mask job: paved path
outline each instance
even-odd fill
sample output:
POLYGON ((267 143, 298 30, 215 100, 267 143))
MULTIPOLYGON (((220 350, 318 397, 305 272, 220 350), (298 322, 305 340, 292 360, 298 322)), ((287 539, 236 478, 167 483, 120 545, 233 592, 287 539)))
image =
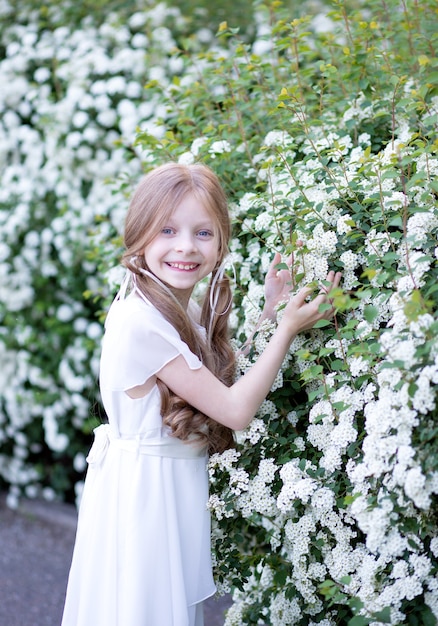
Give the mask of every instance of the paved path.
MULTIPOLYGON (((23 502, 17 512, 6 508, 4 495, 0 494, 0 626, 60 626, 64 597, 76 526, 76 513, 74 507, 67 505, 34 501, 23 502)), ((223 626, 225 609, 229 606, 229 598, 216 599, 212 598, 205 603, 205 626, 223 626)))

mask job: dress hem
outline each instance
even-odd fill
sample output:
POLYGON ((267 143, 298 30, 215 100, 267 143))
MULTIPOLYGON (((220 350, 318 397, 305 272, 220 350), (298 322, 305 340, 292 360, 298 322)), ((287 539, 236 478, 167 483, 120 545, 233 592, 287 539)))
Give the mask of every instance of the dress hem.
POLYGON ((206 594, 202 599, 196 601, 189 604, 187 605, 190 606, 194 606, 203 602, 208 598, 212 597, 217 591, 217 589, 215 586, 211 593, 206 594))

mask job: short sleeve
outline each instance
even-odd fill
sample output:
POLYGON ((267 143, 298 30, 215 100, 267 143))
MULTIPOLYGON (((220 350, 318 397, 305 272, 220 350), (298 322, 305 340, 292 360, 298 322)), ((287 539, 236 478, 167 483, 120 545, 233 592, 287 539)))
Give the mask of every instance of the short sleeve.
POLYGON ((101 357, 100 380, 101 387, 115 391, 124 391, 142 384, 179 355, 182 355, 191 369, 199 369, 202 365, 200 359, 192 352, 176 330, 161 314, 156 308, 135 297, 129 297, 124 300, 115 302, 112 306, 108 315, 105 333, 103 340, 101 357))

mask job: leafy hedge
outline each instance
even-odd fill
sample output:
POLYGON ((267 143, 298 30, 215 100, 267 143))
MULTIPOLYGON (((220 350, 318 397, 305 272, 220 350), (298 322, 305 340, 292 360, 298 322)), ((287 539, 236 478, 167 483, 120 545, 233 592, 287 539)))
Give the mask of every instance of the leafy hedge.
MULTIPOLYGON (((3 169, 1 258, 3 323, 1 337, 2 367, 1 472, 7 482, 31 492, 33 483, 47 485, 57 493, 69 492, 67 465, 73 455, 80 471, 90 429, 89 406, 94 392, 100 326, 94 316, 110 293, 103 286, 107 268, 113 268, 126 193, 142 162, 145 169, 169 159, 206 161, 218 172, 228 192, 235 226, 231 255, 236 271, 235 331, 239 341, 251 330, 263 305, 263 277, 274 251, 294 255, 294 286, 323 280, 328 268, 343 269, 344 293, 336 297, 337 319, 296 339, 269 396, 248 429, 239 434, 239 450, 211 457, 210 468, 216 578, 221 590, 234 590, 234 602, 225 625, 250 624, 297 625, 436 624, 438 616, 438 555, 437 512, 438 474, 436 389, 438 381, 438 274, 437 11, 433 0, 349 3, 338 0, 325 15, 294 19, 277 4, 256 4, 257 35, 251 45, 225 24, 207 52, 194 38, 169 37, 169 47, 139 46, 148 62, 125 82, 147 85, 143 93, 108 90, 116 70, 111 64, 103 78, 95 68, 84 74, 83 45, 71 44, 65 59, 36 80, 30 52, 20 75, 12 52, 25 44, 24 32, 8 31, 11 43, 0 69, 21 78, 29 117, 12 118, 13 90, 3 97, 3 133, 16 162, 3 169), (84 88, 69 111, 86 111, 87 122, 73 129, 73 115, 61 117, 70 100, 65 94, 79 81, 84 88), (102 92, 107 96, 105 114, 118 111, 111 128, 98 121, 97 101, 102 92), (124 172, 115 188, 104 186, 103 166, 110 178, 124 172), (110 128, 118 144, 101 155, 110 128), (85 145, 92 154, 77 162, 78 149, 85 145), (93 141, 84 139, 88 126, 98 130, 93 141), (136 122, 141 125, 134 142, 130 140, 136 122), (46 470, 36 464, 49 457, 46 470), (95 297, 82 300, 83 289, 95 297), (71 66, 78 48, 79 63, 71 66)), ((143 24, 107 26, 83 41, 99 41, 99 57, 117 58, 118 45, 131 52, 133 39, 157 18, 152 9, 143 24)), ((250 355, 239 359, 239 373, 246 372, 274 329, 267 323, 256 335, 250 355)), ((123 76, 134 67, 131 57, 119 72, 123 76)), ((175 14, 172 33, 185 30, 175 14)), ((71 33, 71 41, 81 41, 81 33, 71 33)))

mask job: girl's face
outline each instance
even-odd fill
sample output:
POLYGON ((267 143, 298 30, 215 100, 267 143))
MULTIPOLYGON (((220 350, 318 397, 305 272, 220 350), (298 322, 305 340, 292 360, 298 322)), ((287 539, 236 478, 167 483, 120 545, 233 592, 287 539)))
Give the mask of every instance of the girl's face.
POLYGON ((217 264, 219 257, 219 235, 216 223, 211 215, 194 195, 188 194, 175 209, 160 231, 144 250, 144 257, 148 267, 159 279, 170 287, 175 295, 183 305, 187 306, 195 284, 210 274, 217 264))

